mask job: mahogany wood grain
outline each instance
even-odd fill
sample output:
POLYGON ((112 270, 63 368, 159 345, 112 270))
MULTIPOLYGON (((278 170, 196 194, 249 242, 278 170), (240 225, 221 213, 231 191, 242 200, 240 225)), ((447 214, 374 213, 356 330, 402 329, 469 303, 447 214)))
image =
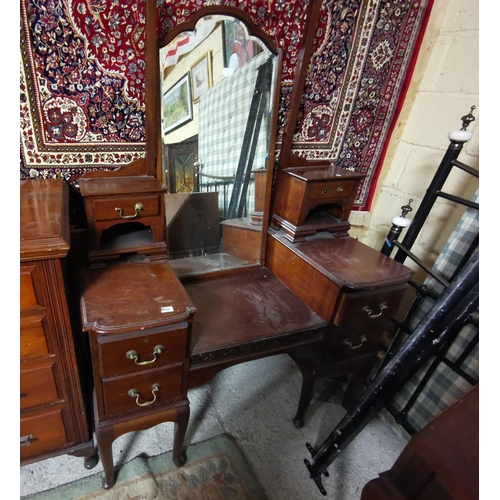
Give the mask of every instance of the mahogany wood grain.
POLYGON ((33 314, 24 314, 21 311, 20 334, 20 354, 21 360, 33 358, 46 355, 49 353, 47 343, 44 324, 47 320, 45 311, 35 310, 33 314))
POLYGON ((225 253, 246 261, 248 263, 259 263, 260 258, 262 235, 261 227, 252 224, 250 217, 228 220, 221 222, 222 230, 222 235, 223 249, 225 253))
POLYGON ((113 416, 120 415, 126 412, 134 411, 145 412, 156 406, 164 405, 174 399, 182 397, 182 384, 183 364, 177 364, 166 367, 144 370, 142 372, 104 379, 102 383, 103 385, 103 392, 105 416, 106 419, 113 416), (139 393, 138 404, 144 404, 153 401, 155 394, 152 393, 152 386, 158 382, 161 388, 156 392, 156 400, 152 405, 141 407, 136 403, 136 398, 128 395, 129 389, 136 389, 139 393))
POLYGON ((36 458, 44 453, 50 453, 57 454, 61 449, 65 449, 71 445, 67 436, 67 424, 63 418, 64 406, 61 404, 57 404, 46 409, 23 414, 20 421, 20 431, 21 439, 28 437, 28 444, 20 447, 20 456, 22 464, 25 459, 31 459, 36 458))
POLYGON ((45 179, 36 181, 28 180, 20 180, 20 262, 31 260, 40 260, 52 258, 61 258, 66 256, 69 249, 70 236, 69 215, 69 189, 62 179, 45 179))
POLYGON ((390 470, 382 473, 379 477, 366 484, 361 493, 361 500, 475 500, 479 498, 479 384, 468 392, 430 422, 410 440, 390 470))
POLYGON ((55 378, 54 370, 55 356, 34 359, 23 363, 20 375, 20 385, 21 399, 20 406, 21 410, 55 402, 59 399, 55 378))
POLYGON ((82 327, 84 331, 92 331, 98 334, 120 334, 169 325, 189 320, 196 308, 167 261, 151 262, 113 263, 104 269, 86 270, 83 275, 83 295, 81 301, 82 327))
POLYGON ((150 329, 144 334, 133 333, 125 335, 99 336, 99 359, 101 376, 105 378, 120 374, 135 372, 150 368, 162 366, 184 359, 187 355, 187 345, 188 333, 187 328, 180 328, 176 325, 158 328, 156 334, 154 329, 150 329), (147 365, 139 365, 132 359, 127 358, 126 355, 130 350, 134 350, 139 358, 138 363, 154 361, 147 365), (153 351, 157 345, 161 345, 163 349, 161 353, 154 356, 153 351))

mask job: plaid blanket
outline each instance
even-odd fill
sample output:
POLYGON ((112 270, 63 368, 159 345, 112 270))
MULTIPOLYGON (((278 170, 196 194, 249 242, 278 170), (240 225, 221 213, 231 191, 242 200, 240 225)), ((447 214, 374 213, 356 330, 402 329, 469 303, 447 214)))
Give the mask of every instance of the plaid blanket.
MULTIPOLYGON (((203 187, 204 182, 214 184, 216 180, 224 181, 235 176, 239 161, 246 129, 259 66, 265 62, 268 56, 265 52, 261 52, 249 62, 236 70, 232 76, 224 78, 202 95, 199 102, 199 118, 198 157, 201 164, 200 169, 201 174, 200 179, 201 191, 207 191, 203 187)), ((265 112, 261 123, 252 170, 265 168, 267 163, 269 131, 268 116, 265 112)), ((252 178, 248 188, 246 209, 248 216, 254 209, 254 184, 252 178)), ((230 182, 226 195, 229 200, 234 186, 230 182)), ((222 196, 219 196, 220 210, 224 209, 222 196)))

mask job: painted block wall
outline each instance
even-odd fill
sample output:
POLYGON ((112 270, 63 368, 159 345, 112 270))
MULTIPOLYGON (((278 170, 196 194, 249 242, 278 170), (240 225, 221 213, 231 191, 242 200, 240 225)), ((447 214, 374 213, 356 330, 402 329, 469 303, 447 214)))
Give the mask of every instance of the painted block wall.
MULTIPOLYGON (((465 145, 458 159, 474 168, 479 168, 479 0, 436 0, 434 5, 407 96, 391 139, 377 187, 377 191, 366 226, 351 227, 350 235, 375 249, 380 249, 391 226, 391 218, 400 214, 402 206, 412 199, 413 211, 407 217, 411 219, 436 171, 449 144, 448 133, 461 128, 461 117, 469 112, 471 106, 476 106, 474 113, 476 120, 467 129, 473 133, 472 139, 465 145)), ((463 212, 464 208, 447 200, 437 200, 422 231, 412 249, 414 253, 428 264, 433 264, 463 212)), ((454 168, 443 190, 462 197, 470 199, 478 187, 477 178, 454 168)), ((417 271, 416 266, 408 259, 405 263, 417 271)), ((406 233, 403 229, 400 242, 406 233)))

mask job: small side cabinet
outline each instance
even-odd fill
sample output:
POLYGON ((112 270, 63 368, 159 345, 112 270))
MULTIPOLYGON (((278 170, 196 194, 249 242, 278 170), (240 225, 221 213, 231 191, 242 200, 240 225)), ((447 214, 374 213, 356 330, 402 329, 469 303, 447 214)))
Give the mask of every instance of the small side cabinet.
POLYGON ((102 486, 107 489, 116 483, 113 468, 112 444, 115 439, 124 433, 146 429, 167 421, 175 422, 176 430, 174 439, 173 460, 179 466, 184 463, 185 457, 182 453, 182 444, 189 418, 189 403, 187 397, 189 362, 189 348, 192 318, 195 308, 183 287, 166 260, 153 262, 128 262, 112 263, 106 268, 85 271, 83 277, 83 294, 81 298, 82 327, 90 336, 95 393, 94 398, 96 435, 100 456, 105 473, 102 486))
POLYGON ((320 233, 295 243, 290 242, 283 230, 276 231, 270 230, 267 249, 266 264, 271 271, 329 325, 322 343, 310 346, 290 354, 301 370, 303 377, 302 393, 294 423, 297 427, 302 427, 304 414, 312 397, 314 381, 321 376, 335 377, 339 375, 352 374, 343 401, 344 406, 351 406, 362 383, 373 367, 383 342, 384 335, 390 325, 390 318, 396 314, 407 289, 412 273, 408 268, 358 241, 350 237, 336 238, 326 233, 320 233))
POLYGON ((61 179, 21 181, 20 194, 20 433, 20 461, 24 464, 66 453, 85 457, 85 467, 92 468, 97 462, 82 386, 79 374, 67 299, 64 266, 69 247, 70 236, 68 198, 68 185, 61 179))

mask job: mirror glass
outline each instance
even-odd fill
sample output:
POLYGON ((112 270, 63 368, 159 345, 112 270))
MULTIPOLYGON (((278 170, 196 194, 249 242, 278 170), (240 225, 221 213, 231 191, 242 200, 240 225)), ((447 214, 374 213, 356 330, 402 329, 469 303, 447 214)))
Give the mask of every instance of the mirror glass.
POLYGON ((262 40, 250 35, 244 22, 234 17, 218 14, 201 17, 193 31, 184 31, 159 50, 161 121, 161 145, 163 182, 168 188, 165 200, 167 255, 179 276, 207 272, 259 263, 261 251, 263 214, 270 141, 275 98, 278 56, 270 50, 262 40))

